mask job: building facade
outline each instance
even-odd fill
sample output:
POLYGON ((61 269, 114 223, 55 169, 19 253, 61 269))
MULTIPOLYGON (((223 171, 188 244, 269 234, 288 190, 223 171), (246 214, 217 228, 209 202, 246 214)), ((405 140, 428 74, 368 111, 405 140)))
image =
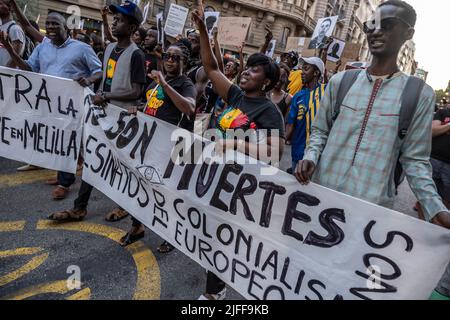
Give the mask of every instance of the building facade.
POLYGON ((399 67, 401 71, 409 75, 414 75, 416 71, 417 67, 417 63, 415 60, 415 53, 416 49, 415 44, 413 40, 408 40, 402 48, 399 55, 398 62, 399 67))
POLYGON ((427 81, 428 73, 426 70, 419 68, 417 68, 415 74, 416 77, 418 77, 426 82, 427 81))

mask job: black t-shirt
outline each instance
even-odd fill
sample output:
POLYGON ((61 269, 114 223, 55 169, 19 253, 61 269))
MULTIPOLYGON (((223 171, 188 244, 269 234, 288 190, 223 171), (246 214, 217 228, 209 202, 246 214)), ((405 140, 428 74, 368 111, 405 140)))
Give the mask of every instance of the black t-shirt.
MULTIPOLYGON (((438 160, 448 163, 450 163, 450 134, 448 131, 447 133, 438 137, 433 138, 432 143, 432 150, 431 157, 438 160)), ((450 108, 446 108, 437 111, 434 117, 434 120, 439 120, 443 124, 450 124, 450 108)))
POLYGON ((157 65, 158 61, 155 55, 147 53, 145 53, 145 67, 146 73, 147 85, 149 85, 151 84, 153 80, 149 77, 148 76, 153 70, 157 70, 157 65))
MULTIPOLYGON (((145 97, 146 104, 145 113, 175 125, 179 124, 183 116, 182 112, 177 108, 169 97, 165 93, 162 87, 153 82, 146 90, 145 97)), ((188 98, 193 98, 195 101, 196 91, 193 83, 187 76, 183 75, 172 79, 166 78, 167 83, 182 96, 188 98)))
MULTIPOLYGON (((145 59, 144 54, 141 50, 135 50, 132 55, 131 60, 131 83, 146 84, 145 59)), ((112 81, 114 77, 117 62, 122 54, 126 50, 116 47, 112 52, 108 60, 106 68, 107 68, 106 77, 104 84, 103 91, 106 92, 111 92, 111 87, 112 81)))
POLYGON ((275 104, 267 97, 258 97, 254 98, 246 97, 243 91, 237 85, 232 85, 228 93, 228 106, 221 114, 218 118, 216 127, 225 134, 227 130, 244 129, 242 130, 255 129, 256 134, 255 139, 251 142, 256 143, 260 143, 264 137, 261 130, 266 128, 268 137, 277 134, 272 130, 277 130, 280 137, 285 138, 283 117, 275 104))

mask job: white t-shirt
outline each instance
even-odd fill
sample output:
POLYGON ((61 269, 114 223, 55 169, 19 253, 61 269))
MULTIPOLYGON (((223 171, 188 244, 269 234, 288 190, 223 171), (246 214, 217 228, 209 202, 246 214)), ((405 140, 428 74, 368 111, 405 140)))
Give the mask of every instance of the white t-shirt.
MULTIPOLYGON (((21 27, 18 25, 13 21, 10 21, 6 23, 1 25, 0 26, 0 30, 6 33, 11 24, 15 24, 10 28, 9 32, 9 36, 11 43, 15 41, 19 41, 23 44, 20 52, 20 56, 22 56, 24 52, 25 48, 25 35, 21 27)), ((11 58, 8 52, 0 42, 0 66, 7 66, 11 58)))

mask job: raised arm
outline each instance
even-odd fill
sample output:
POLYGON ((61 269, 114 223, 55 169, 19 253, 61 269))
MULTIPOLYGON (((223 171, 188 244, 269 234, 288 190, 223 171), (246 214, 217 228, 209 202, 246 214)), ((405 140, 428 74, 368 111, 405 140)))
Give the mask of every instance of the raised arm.
POLYGON ((108 6, 104 6, 101 10, 101 14, 104 28, 105 35, 107 40, 111 42, 117 42, 117 40, 112 34, 111 28, 110 28, 108 20, 109 7, 108 6))
POLYGON ((270 43, 273 38, 273 34, 268 25, 267 26, 266 24, 265 29, 267 32, 265 38, 265 42, 262 47, 261 46, 260 52, 264 54, 267 52, 268 47, 270 43))
POLYGON ((208 78, 210 79, 217 93, 224 101, 228 101, 228 92, 232 85, 232 82, 228 80, 225 76, 220 70, 216 59, 213 53, 211 48, 207 30, 204 20, 204 15, 203 6, 199 0, 198 9, 193 11, 192 18, 198 29, 200 33, 200 49, 202 61, 203 66, 208 78))
POLYGON ((15 0, 11 0, 10 3, 12 9, 15 13, 18 21, 27 35, 31 37, 34 42, 38 42, 40 43, 43 41, 44 37, 40 32, 33 27, 20 8, 15 0))
POLYGON ((214 26, 213 33, 214 49, 214 53, 217 61, 218 63, 219 68, 222 73, 224 73, 224 66, 222 54, 220 44, 218 40, 218 28, 214 26))

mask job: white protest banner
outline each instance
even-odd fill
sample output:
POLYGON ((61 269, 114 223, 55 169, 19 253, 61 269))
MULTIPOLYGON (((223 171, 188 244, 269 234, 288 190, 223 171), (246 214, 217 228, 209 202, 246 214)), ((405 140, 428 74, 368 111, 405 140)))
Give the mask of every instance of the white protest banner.
POLYGON ((7 68, 0 67, 0 156, 46 168, 67 172, 75 173, 81 140, 83 109, 83 89, 76 81, 7 68))
POLYGON ((171 4, 166 20, 165 29, 164 29, 166 34, 172 37, 176 37, 183 34, 183 30, 188 16, 189 9, 175 4, 171 4))
POLYGON ((273 168, 273 175, 262 175, 261 172, 269 173, 267 164, 249 164, 250 160, 241 154, 236 154, 235 162, 218 164, 209 156, 213 143, 159 120, 140 113, 134 117, 122 109, 110 105, 105 109, 93 107, 86 111, 84 136, 85 156, 83 179, 105 194, 152 230, 202 266, 213 272, 245 297, 253 299, 427 299, 443 273, 450 259, 450 231, 317 185, 301 186, 292 176, 273 168), (199 162, 176 164, 176 157, 182 154, 199 162), (202 157, 193 151, 203 151, 202 157))
POLYGON ((221 17, 218 26, 218 39, 221 45, 236 47, 240 47, 245 40, 251 23, 251 18, 247 17, 221 17))

